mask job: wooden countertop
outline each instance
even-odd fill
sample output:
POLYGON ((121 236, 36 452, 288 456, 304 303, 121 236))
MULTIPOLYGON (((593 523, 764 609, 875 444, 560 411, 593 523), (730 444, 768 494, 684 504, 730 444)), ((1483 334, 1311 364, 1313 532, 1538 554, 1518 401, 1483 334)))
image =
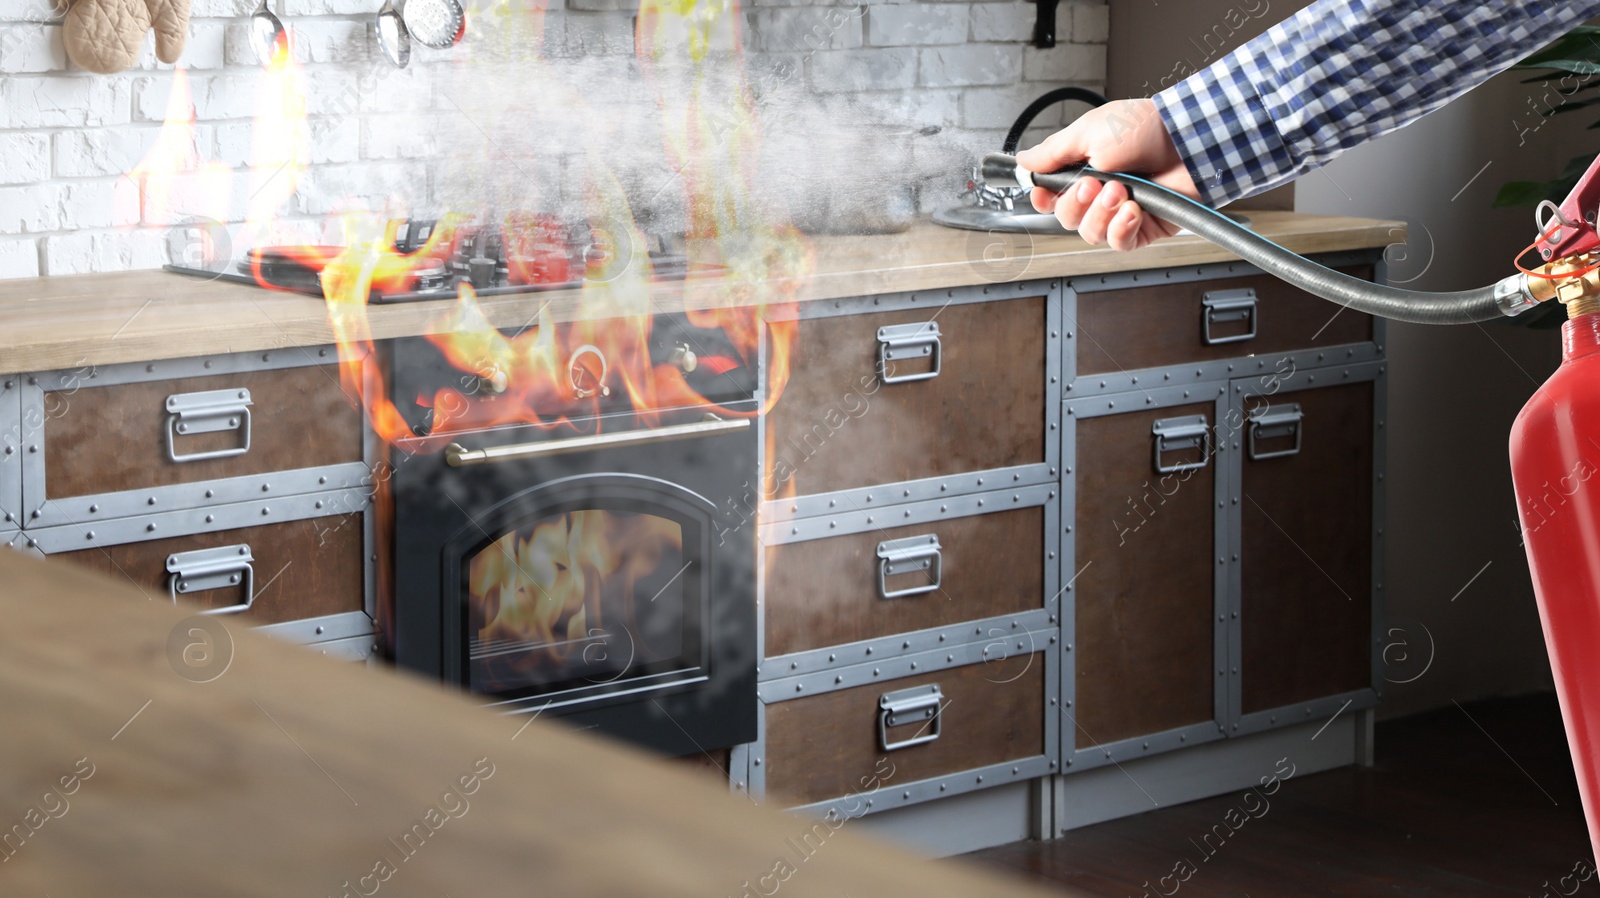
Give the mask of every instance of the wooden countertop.
MULTIPOLYGON (((333 343, 324 303, 320 299, 219 282, 209 282, 160 271, 0 281, 0 374, 333 343)), ((813 238, 817 269, 797 290, 802 301, 984 284, 998 278, 982 264, 985 249, 1000 241, 1009 256, 1028 259, 1026 268, 1005 280, 1077 276, 1228 261, 1235 257, 1194 236, 1175 237, 1130 254, 1090 246, 1075 236, 994 235, 950 229, 925 223, 897 236, 813 238)), ((1307 216, 1281 212, 1250 212, 1254 229, 1296 252, 1308 254, 1383 247, 1392 244, 1404 223, 1343 217, 1307 216)), ((557 322, 583 317, 576 290, 479 300, 491 323, 497 326, 524 326, 545 303, 557 322)), ((435 332, 451 300, 370 307, 371 336, 378 339, 435 332)), ((651 304, 662 310, 686 305, 680 285, 665 283, 652 287, 651 304)), ((691 303, 705 307, 721 301, 703 290, 691 303)))
POLYGON ((809 858, 792 847, 814 822, 750 803, 702 773, 537 719, 498 717, 460 695, 404 674, 327 659, 215 617, 231 634, 232 651, 182 658, 192 611, 75 567, 0 549, 0 752, 7 768, 0 780, 0 895, 336 896, 382 892, 382 896, 559 896, 563 898, 713 898, 770 893, 781 885, 783 896, 1044 898, 1046 893, 956 861, 930 861, 854 832, 847 818, 809 858), (787 875, 761 883, 781 857, 790 867, 787 875), (399 845, 414 824, 427 826, 409 846, 399 845))

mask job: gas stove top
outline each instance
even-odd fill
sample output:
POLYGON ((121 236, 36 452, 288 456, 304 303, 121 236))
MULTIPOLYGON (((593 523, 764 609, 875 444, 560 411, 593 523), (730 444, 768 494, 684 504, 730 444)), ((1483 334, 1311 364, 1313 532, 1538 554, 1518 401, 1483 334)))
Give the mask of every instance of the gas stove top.
MULTIPOLYGON (((381 304, 435 300, 454 296, 462 283, 471 284, 479 296, 512 295, 582 286, 591 267, 616 261, 618 237, 584 224, 571 227, 550 216, 510 215, 500 222, 488 225, 458 218, 439 220, 409 219, 390 221, 385 239, 397 252, 410 257, 405 273, 373 288, 368 301, 381 304)), ((213 270, 166 264, 163 269, 179 274, 323 297, 322 270, 345 249, 339 246, 302 245, 254 248, 229 269, 213 270)), ((686 255, 667 251, 662 240, 646 248, 623 247, 620 251, 643 256, 648 261, 651 281, 682 280, 691 277, 715 276, 725 269, 715 266, 690 266, 686 255)), ((638 264, 624 257, 624 266, 638 264)))

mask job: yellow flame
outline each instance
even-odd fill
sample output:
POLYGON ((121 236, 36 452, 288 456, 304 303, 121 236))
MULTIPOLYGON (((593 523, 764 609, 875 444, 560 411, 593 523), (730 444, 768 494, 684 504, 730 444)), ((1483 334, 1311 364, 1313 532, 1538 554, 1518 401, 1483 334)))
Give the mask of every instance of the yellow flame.
POLYGON ((187 71, 181 67, 174 70, 163 124, 149 152, 119 183, 114 197, 116 221, 124 224, 169 225, 187 217, 202 217, 226 222, 233 172, 221 163, 204 161, 198 149, 192 89, 187 71))
POLYGON ((280 242, 282 238, 272 232, 276 214, 294 197, 310 153, 311 134, 307 119, 306 87, 303 70, 288 51, 286 42, 281 52, 277 52, 257 82, 254 125, 252 135, 247 222, 259 242, 280 242))
POLYGON ((475 635, 483 641, 505 640, 547 646, 526 660, 531 664, 566 662, 573 647, 559 644, 564 640, 576 640, 600 631, 616 635, 617 629, 634 625, 639 580, 664 571, 663 560, 682 556, 683 536, 679 524, 653 515, 619 515, 589 508, 564 514, 538 522, 530 532, 511 531, 478 552, 469 563, 470 601, 482 625, 475 635))

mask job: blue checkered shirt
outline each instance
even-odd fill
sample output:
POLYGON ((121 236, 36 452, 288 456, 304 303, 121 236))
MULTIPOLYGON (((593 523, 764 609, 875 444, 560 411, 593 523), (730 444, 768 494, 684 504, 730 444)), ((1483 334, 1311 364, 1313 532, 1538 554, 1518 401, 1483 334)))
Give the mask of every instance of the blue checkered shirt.
POLYGON ((1320 0, 1153 98, 1205 202, 1213 207, 1266 190, 1320 167, 1345 150, 1400 127, 1436 109, 1600 12, 1600 2, 1537 2, 1533 0, 1450 0, 1320 0))

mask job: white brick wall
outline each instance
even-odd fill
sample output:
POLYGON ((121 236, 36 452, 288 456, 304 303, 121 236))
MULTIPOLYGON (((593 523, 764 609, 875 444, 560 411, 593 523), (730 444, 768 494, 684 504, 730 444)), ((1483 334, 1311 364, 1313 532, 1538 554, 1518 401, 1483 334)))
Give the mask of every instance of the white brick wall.
MULTIPOLYGON (((281 216, 315 235, 323 216, 352 202, 437 213, 467 184, 490 196, 501 181, 519 188, 563 167, 585 144, 659 146, 633 122, 629 104, 643 103, 633 51, 637 0, 549 0, 542 53, 571 74, 585 111, 562 118, 559 97, 517 95, 515 72, 531 48, 508 48, 485 19, 471 16, 487 0, 469 0, 468 43, 445 53, 414 46, 411 68, 398 72, 384 61, 370 27, 380 0, 270 0, 296 34, 296 57, 303 66, 311 138, 298 161, 307 166, 281 216), (470 73, 475 68, 498 73, 492 86, 470 73)), ((196 109, 195 153, 226 170, 174 180, 164 215, 124 175, 151 151, 167 111, 175 67, 155 61, 151 39, 133 70, 105 77, 77 69, 65 56, 50 0, 0 0, 0 279, 156 267, 169 259, 169 225, 197 215, 241 223, 261 177, 249 173, 260 76, 246 21, 258 0, 192 0, 192 28, 184 56, 196 109)), ((963 161, 996 147, 1014 116, 1035 96, 1062 84, 1103 85, 1109 14, 1104 0, 1059 0, 1057 48, 1030 47, 1036 4, 1020 0, 745 0, 746 72, 758 96, 813 96, 826 121, 846 121, 844 109, 873 109, 876 121, 940 126, 937 142, 918 143, 912 160, 933 172, 921 190, 925 209, 949 203, 964 178, 963 161)), ((1036 141, 1064 121, 1066 110, 1043 115, 1027 138, 1036 141)), ((642 167, 630 159, 618 171, 642 167)))

